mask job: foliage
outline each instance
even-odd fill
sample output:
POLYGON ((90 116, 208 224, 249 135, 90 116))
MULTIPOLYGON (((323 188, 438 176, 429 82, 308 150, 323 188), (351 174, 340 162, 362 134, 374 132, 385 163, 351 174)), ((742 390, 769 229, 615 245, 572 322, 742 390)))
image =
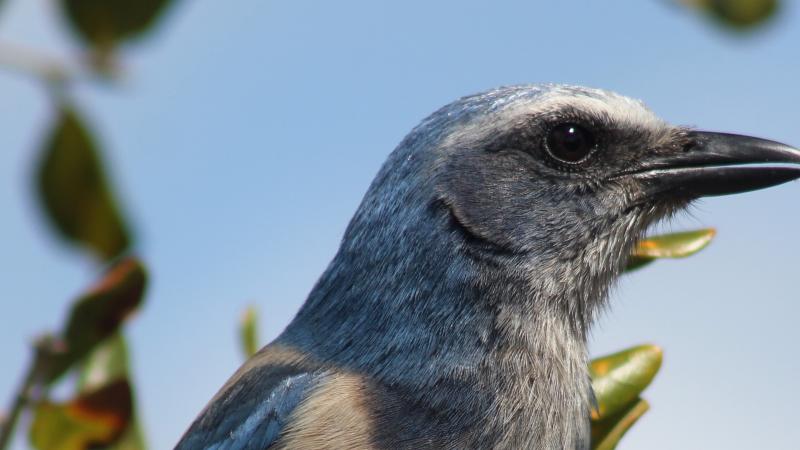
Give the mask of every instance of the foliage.
POLYGON ((98 146, 77 112, 67 105, 59 105, 58 118, 46 141, 37 175, 37 189, 44 211, 56 229, 63 237, 96 253, 101 261, 117 256, 130 245, 131 237, 109 187, 100 158, 98 146))
POLYGON ((596 408, 591 412, 592 424, 593 449, 613 449, 625 433, 649 408, 649 404, 638 396, 652 381, 661 365, 662 359, 661 349, 653 345, 642 345, 593 360, 590 365, 590 374, 592 378, 592 385, 596 399, 596 408))
POLYGON ((243 314, 240 325, 240 342, 243 354, 247 357, 254 355, 258 349, 257 323, 258 319, 256 308, 251 306, 246 309, 243 314))
POLYGON ((675 233, 648 238, 640 241, 634 250, 628 262, 626 270, 631 271, 642 267, 660 258, 682 258, 690 256, 705 248, 711 241, 717 232, 713 229, 710 228, 684 232, 675 233))
POLYGON ((161 15, 170 2, 169 0, 141 0, 137 1, 123 0, 63 0, 59 3, 63 9, 64 17, 79 36, 92 46, 106 46, 134 38, 149 30, 161 15))
POLYGON ((722 28, 731 31, 738 32, 754 30, 769 22, 775 17, 781 6, 779 0, 682 0, 683 3, 707 17, 722 28))
POLYGON ((31 443, 38 449, 57 450, 106 446, 118 440, 126 430, 130 422, 132 410, 132 395, 130 385, 126 379, 117 379, 98 388, 81 394, 69 401, 61 404, 44 401, 35 406, 34 417, 30 432, 31 443))
POLYGON ((53 350, 48 355, 49 360, 46 367, 41 373, 42 381, 49 384, 55 381, 69 369, 88 355, 100 344, 118 331, 125 320, 142 302, 146 281, 146 277, 143 266, 135 259, 126 259, 116 263, 94 288, 74 301, 64 331, 57 339, 53 339, 50 346, 53 350))
POLYGON ((89 47, 90 61, 97 72, 103 75, 111 75, 114 71, 114 53, 119 45, 141 36, 150 30, 171 4, 171 0, 59 0, 64 18, 78 37, 89 47))
MULTIPOLYGON (((136 418, 134 385, 129 375, 127 348, 121 329, 127 320, 142 304, 146 283, 146 272, 143 263, 133 256, 121 256, 132 248, 134 237, 104 167, 102 147, 70 99, 69 87, 81 78, 62 67, 31 67, 21 64, 22 68, 41 78, 51 99, 56 119, 50 130, 46 131, 35 176, 36 192, 43 214, 59 237, 94 255, 98 265, 109 267, 95 286, 73 301, 61 332, 45 336, 37 341, 32 360, 8 416, 0 425, 0 448, 6 448, 20 415, 26 408, 33 413, 29 435, 31 446, 44 450, 73 450, 95 448, 138 450, 146 447, 136 418), (72 398, 62 402, 50 398, 49 389, 68 373, 78 374, 72 398)), ((112 77, 116 53, 122 44, 149 31, 172 2, 168 0, 59 0, 63 17, 80 40, 87 55, 88 71, 106 78, 112 77)))

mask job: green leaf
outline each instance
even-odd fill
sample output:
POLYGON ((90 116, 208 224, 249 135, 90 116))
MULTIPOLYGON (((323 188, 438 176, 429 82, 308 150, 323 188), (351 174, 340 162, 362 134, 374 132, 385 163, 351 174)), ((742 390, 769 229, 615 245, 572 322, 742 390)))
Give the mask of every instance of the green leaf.
POLYGON ((110 48, 122 41, 138 37, 149 30, 172 2, 168 0, 60 0, 64 15, 73 30, 83 39, 92 46, 100 48, 110 48))
POLYGON ((644 400, 640 399, 636 399, 614 415, 600 421, 593 421, 591 433, 592 437, 592 450, 614 450, 624 435, 637 420, 649 410, 649 404, 644 400))
POLYGON ((58 378, 77 362, 87 356, 97 345, 117 332, 125 319, 141 305, 146 284, 146 274, 143 266, 136 259, 123 259, 111 267, 98 284, 74 303, 64 330, 59 339, 49 346, 51 350, 46 356, 47 360, 44 382, 49 383, 58 378))
POLYGON ((637 269, 659 258, 681 258, 690 256, 698 252, 704 248, 709 244, 716 234, 716 230, 711 228, 667 234, 647 238, 638 242, 632 253, 625 271, 631 271, 637 269))
POLYGON ((662 352, 660 348, 654 345, 641 345, 616 353, 595 359, 590 363, 590 374, 598 408, 592 412, 592 420, 601 420, 622 410, 639 397, 642 391, 652 382, 662 363, 662 352))
POLYGON ((87 450, 110 445, 121 437, 130 424, 132 405, 132 397, 130 387, 126 379, 118 379, 100 388, 84 393, 64 404, 42 402, 36 406, 29 436, 32 445, 39 450, 87 450))
POLYGON ((129 233, 109 188, 99 156, 97 145, 80 117, 71 109, 64 107, 61 111, 58 121, 49 134, 37 175, 38 193, 45 212, 57 230, 65 238, 93 251, 103 260, 107 260, 121 253, 130 243, 129 233))
POLYGON ((699 10, 724 28, 735 31, 749 31, 765 24, 775 17, 782 4, 777 0, 683 0, 686 4, 699 10))
POLYGON ((241 348, 246 358, 248 358, 256 353, 258 349, 257 324, 258 320, 256 308, 250 305, 243 313, 239 329, 241 348))

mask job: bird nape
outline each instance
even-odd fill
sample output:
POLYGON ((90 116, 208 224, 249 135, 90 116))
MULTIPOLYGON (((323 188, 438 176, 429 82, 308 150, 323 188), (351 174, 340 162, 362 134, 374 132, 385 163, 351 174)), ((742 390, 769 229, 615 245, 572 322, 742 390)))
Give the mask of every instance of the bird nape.
POLYGON ((177 449, 402 448, 497 448, 588 449, 592 395, 587 368, 586 336, 595 315, 606 304, 609 288, 624 267, 633 246, 650 224, 678 211, 699 197, 736 193, 775 185, 800 177, 800 151, 775 142, 742 136, 698 131, 663 122, 637 101, 604 90, 558 85, 529 85, 500 88, 460 99, 430 115, 399 144, 378 173, 346 231, 336 255, 285 332, 245 363, 211 400, 177 445, 177 449))

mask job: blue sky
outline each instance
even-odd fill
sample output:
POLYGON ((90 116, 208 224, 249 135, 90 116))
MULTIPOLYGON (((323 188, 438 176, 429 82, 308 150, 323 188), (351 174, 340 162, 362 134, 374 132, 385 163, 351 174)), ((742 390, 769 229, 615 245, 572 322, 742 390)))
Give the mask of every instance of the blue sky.
MULTIPOLYGON (((79 86, 74 93, 79 106, 94 123, 119 191, 139 236, 139 251, 153 273, 146 306, 129 326, 140 410, 153 449, 170 448, 203 406, 241 362, 235 326, 246 304, 260 308, 262 340, 269 341, 287 324, 334 253, 345 226, 382 161, 406 133, 431 111, 457 97, 499 85, 527 82, 562 82, 608 88, 643 100, 666 120, 715 130, 751 134, 799 145, 800 9, 792 2, 771 28, 747 38, 725 34, 692 14, 659 0, 616 2, 568 1, 419 1, 271 2, 246 0, 238 2, 181 2, 154 35, 130 49, 123 60, 128 77, 118 86, 79 86)), ((665 348, 665 365, 646 395, 653 408, 625 438, 621 449, 796 448, 796 438, 786 431, 800 399, 796 385, 800 339, 797 270, 800 184, 792 183, 765 191, 706 200, 660 229, 671 230, 715 226, 720 234, 707 250, 688 260, 662 262, 624 278, 613 294, 612 307, 595 329, 590 346, 596 356, 646 341, 665 348)), ((61 323, 66 303, 96 275, 90 261, 54 239, 32 201, 31 178, 41 131, 52 118, 52 110, 38 83, 9 72, 0 73, 0 283, 0 356, 0 405, 7 406, 26 362, 32 337, 61 323)), ((78 55, 50 1, 8 0, 0 13, 0 43, 20 43, 56 55, 78 55)))

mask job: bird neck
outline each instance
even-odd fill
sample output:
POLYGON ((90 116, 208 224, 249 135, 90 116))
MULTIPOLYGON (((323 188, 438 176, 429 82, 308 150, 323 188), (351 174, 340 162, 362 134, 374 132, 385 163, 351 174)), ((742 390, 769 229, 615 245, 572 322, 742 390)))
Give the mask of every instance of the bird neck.
POLYGON ((595 309, 601 305, 628 249, 626 243, 609 243, 607 236, 599 234, 572 254, 553 252, 561 261, 505 252, 482 245, 451 224, 446 216, 432 214, 432 221, 402 228, 387 225, 349 229, 341 248, 281 340, 301 348, 313 358, 373 378, 438 411, 495 411, 491 421, 500 430, 519 425, 515 436, 541 442, 563 439, 583 441, 588 431, 591 392, 587 370, 586 336, 595 309), (607 255, 608 260, 596 261, 597 255, 607 255), (379 236, 370 230, 383 229, 379 236))
POLYGON ((495 255, 489 260, 480 259, 457 242, 458 234, 431 236, 422 233, 412 238, 417 244, 403 252, 349 253, 346 246, 339 253, 282 339, 310 354, 313 358, 356 373, 365 373, 401 395, 407 402, 424 406, 445 418, 474 410, 473 425, 476 430, 467 447, 493 447, 526 448, 531 443, 551 442, 539 448, 576 448, 587 439, 591 393, 586 368, 587 361, 585 334, 587 327, 580 314, 569 314, 566 297, 544 298, 545 287, 558 279, 530 281, 530 272, 538 269, 512 255, 495 255))

